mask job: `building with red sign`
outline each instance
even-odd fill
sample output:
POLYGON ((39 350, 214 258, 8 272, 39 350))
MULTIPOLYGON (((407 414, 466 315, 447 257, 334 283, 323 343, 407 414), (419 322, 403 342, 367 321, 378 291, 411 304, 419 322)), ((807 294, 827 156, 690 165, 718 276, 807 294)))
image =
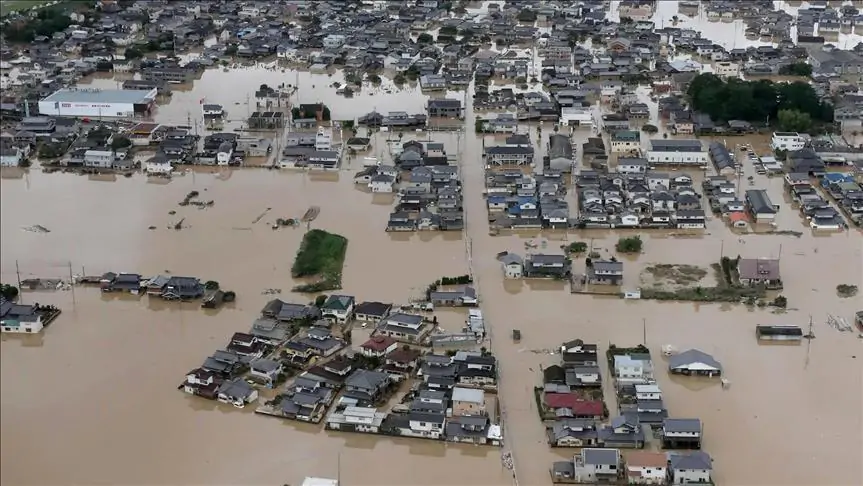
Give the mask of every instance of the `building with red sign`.
POLYGON ((71 88, 59 90, 38 102, 41 115, 83 118, 128 118, 149 116, 155 106, 155 101, 157 94, 157 88, 148 91, 140 90, 112 90, 71 88))

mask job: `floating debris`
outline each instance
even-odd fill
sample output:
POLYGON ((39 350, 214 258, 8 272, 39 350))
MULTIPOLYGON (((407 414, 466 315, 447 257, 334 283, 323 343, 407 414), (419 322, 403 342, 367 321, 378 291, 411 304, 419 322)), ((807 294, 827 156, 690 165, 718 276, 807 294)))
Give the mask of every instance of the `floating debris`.
POLYGON ((278 218, 274 224, 273 222, 272 229, 275 230, 284 227, 296 227, 300 225, 300 220, 293 218, 278 218))
POLYGON ((151 230, 155 230, 158 228, 155 226, 149 226, 148 229, 151 230))
POLYGON ((853 331, 853 327, 849 324, 845 318, 839 317, 838 318, 828 314, 827 320, 827 324, 831 327, 841 332, 849 332, 853 331))
POLYGON ((268 207, 257 217, 253 220, 252 224, 255 224, 259 222, 272 208, 268 207))
POLYGON ((36 233, 40 233, 44 234, 50 232, 50 230, 43 226, 36 224, 38 225, 34 225, 23 228, 25 232, 26 231, 36 233))
POLYGON ((197 198, 199 196, 199 192, 197 191, 190 191, 186 196, 179 204, 181 206, 187 206, 191 203, 193 199, 197 198))
POLYGON ((269 288, 262 291, 262 295, 270 295, 281 294, 281 289, 271 288, 269 288))
POLYGON ((173 225, 173 229, 178 231, 184 228, 183 224, 185 220, 185 218, 183 218, 173 225))
POLYGON ((305 213, 301 219, 304 222, 311 222, 315 220, 318 216, 320 212, 320 207, 316 206, 311 206, 305 213))

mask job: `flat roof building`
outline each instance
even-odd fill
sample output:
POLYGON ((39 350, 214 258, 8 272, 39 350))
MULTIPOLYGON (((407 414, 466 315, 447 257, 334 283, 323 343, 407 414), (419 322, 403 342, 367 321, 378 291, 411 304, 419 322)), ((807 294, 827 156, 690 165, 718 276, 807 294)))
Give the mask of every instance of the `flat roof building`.
POLYGON ((149 114, 154 105, 157 93, 157 87, 150 90, 119 90, 77 89, 60 89, 39 102, 40 114, 51 116, 84 117, 129 117, 140 116, 149 114))

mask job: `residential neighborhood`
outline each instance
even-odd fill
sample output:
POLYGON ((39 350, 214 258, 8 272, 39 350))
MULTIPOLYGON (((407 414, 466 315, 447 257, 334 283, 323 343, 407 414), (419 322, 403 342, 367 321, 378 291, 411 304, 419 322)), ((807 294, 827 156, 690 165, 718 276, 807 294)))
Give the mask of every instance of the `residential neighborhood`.
POLYGON ((856 455, 854 372, 863 332, 859 279, 863 225, 863 2, 512 0, 193 1, 179 0, 7 1, 0 15, 0 196, 3 210, 0 276, 3 418, 2 484, 108 483, 185 484, 557 484, 604 485, 861 484, 856 455), (783 439, 794 422, 798 441, 783 439))

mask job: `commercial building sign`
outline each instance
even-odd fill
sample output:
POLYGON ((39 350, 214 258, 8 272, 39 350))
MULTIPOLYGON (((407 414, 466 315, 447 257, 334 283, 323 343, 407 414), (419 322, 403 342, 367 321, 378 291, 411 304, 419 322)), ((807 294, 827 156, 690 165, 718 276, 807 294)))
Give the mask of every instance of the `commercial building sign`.
POLYGON ((111 104, 107 104, 91 103, 90 104, 84 103, 60 103, 60 107, 63 108, 111 108, 112 106, 111 104))

